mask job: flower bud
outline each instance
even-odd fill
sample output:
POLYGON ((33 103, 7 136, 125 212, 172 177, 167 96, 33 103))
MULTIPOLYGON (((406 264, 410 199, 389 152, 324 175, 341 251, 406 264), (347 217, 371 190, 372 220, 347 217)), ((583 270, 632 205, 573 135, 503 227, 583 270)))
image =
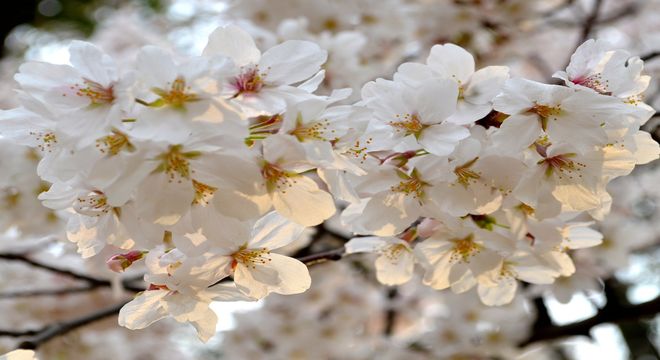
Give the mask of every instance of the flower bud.
POLYGON ((133 264, 133 262, 137 261, 143 258, 148 252, 140 250, 135 250, 122 254, 117 254, 109 258, 106 262, 109 269, 115 272, 122 272, 133 264))

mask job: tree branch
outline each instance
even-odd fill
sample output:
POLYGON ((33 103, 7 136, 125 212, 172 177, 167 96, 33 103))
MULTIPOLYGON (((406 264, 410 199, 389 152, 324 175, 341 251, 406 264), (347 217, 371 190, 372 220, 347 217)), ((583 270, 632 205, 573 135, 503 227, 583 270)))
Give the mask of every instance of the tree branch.
POLYGON ((645 62, 653 59, 657 57, 660 57, 660 51, 654 51, 640 57, 641 59, 641 60, 645 61, 645 62))
POLYGON ((297 258, 297 259, 305 264, 305 265, 310 266, 328 261, 336 261, 341 259, 345 253, 345 247, 340 247, 342 248, 335 249, 306 256, 302 256, 297 258))
MULTIPOLYGON (((99 287, 109 287, 112 285, 111 281, 97 278, 84 274, 79 273, 66 269, 55 267, 51 265, 39 262, 30 258, 23 254, 0 253, 0 259, 12 261, 18 261, 32 266, 41 269, 72 278, 77 280, 86 281, 89 285, 89 290, 99 287)), ((122 282, 124 289, 134 292, 139 292, 145 289, 142 287, 131 284, 136 280, 134 279, 124 279, 122 282)))
POLYGON ((581 28, 580 35, 576 44, 570 54, 568 59, 562 69, 565 69, 570 63, 570 58, 577 48, 588 39, 597 23, 599 13, 602 6, 604 0, 595 0, 594 4, 590 12, 583 22, 581 28))
POLYGON ((393 333, 396 322, 397 312, 395 307, 393 303, 398 296, 398 291, 396 287, 393 287, 388 290, 387 295, 387 299, 388 301, 387 306, 387 310, 385 314, 385 322, 383 330, 383 334, 388 337, 392 335, 393 333))
POLYGON ((525 346, 535 342, 557 339, 570 336, 583 335, 589 335, 590 329, 597 325, 604 323, 613 323, 618 324, 642 319, 653 316, 660 313, 660 297, 651 301, 640 304, 628 306, 623 306, 619 305, 612 299, 608 298, 608 304, 594 316, 579 322, 560 326, 553 325, 545 326, 535 326, 531 336, 520 345, 525 346))
MULTIPOLYGON (((30 336, 32 337, 20 343, 18 348, 23 349, 36 349, 53 338, 59 336, 63 335, 81 327, 116 314, 118 314, 119 311, 127 302, 122 302, 117 304, 69 321, 65 321, 47 325, 38 330, 28 330, 17 336, 30 336)), ((0 331, 0 335, 4 332, 0 331)))

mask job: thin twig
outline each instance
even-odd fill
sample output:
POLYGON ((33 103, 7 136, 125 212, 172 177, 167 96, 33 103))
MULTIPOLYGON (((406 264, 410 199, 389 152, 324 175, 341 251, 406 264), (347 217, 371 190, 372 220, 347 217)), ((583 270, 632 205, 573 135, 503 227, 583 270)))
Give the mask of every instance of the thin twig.
POLYGON ((340 247, 342 248, 335 249, 306 256, 299 257, 298 260, 304 263, 305 265, 310 266, 320 263, 328 261, 335 261, 340 260, 345 253, 345 247, 340 247))
POLYGON ((647 54, 640 57, 641 59, 641 60, 645 61, 645 62, 653 59, 657 57, 660 57, 660 51, 654 51, 652 52, 647 54))
POLYGON ((63 335, 81 327, 105 318, 118 314, 120 310, 127 302, 122 302, 112 306, 86 315, 72 320, 47 325, 33 333, 30 338, 20 343, 18 348, 25 349, 36 349, 53 338, 59 336, 63 335))
MULTIPOLYGON (((108 287, 112 286, 112 282, 108 280, 96 278, 88 275, 79 273, 66 269, 60 268, 31 259, 24 254, 0 253, 0 259, 12 261, 18 261, 33 266, 33 267, 45 270, 75 279, 87 282, 90 286, 90 290, 99 287, 108 287)), ((136 292, 144 291, 144 287, 136 286, 132 284, 137 279, 125 279, 121 282, 125 290, 136 292)))
POLYGON ((577 48, 588 39, 597 23, 599 13, 602 6, 604 0, 595 0, 592 8, 590 12, 583 22, 578 40, 572 51, 571 51, 568 59, 562 69, 565 69, 570 63, 570 58, 577 48))
POLYGON ((387 295, 388 304, 387 305, 387 310, 385 314, 385 324, 383 330, 383 334, 388 337, 392 335, 395 327, 397 314, 396 308, 393 303, 398 296, 398 291, 396 287, 393 287, 388 290, 387 295))

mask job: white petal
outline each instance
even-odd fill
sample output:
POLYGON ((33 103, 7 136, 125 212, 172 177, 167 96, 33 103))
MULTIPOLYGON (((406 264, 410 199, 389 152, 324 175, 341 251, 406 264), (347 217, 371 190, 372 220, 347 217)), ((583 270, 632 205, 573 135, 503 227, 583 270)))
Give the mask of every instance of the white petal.
POLYGON ((460 140, 467 138, 470 134, 469 130, 464 127, 446 123, 433 125, 423 130, 421 135, 418 141, 427 151, 435 155, 444 156, 451 154, 460 140))
POLYGON ((499 282, 497 287, 489 287, 480 285, 478 288, 478 293, 481 300, 485 305, 492 306, 499 306, 507 304, 511 302, 515 295, 517 287, 517 281, 512 278, 506 278, 499 282))
POLYGON ((392 258, 382 255, 377 258, 375 263, 377 280, 384 285, 398 285, 406 283, 412 278, 414 267, 414 257, 411 250, 401 250, 398 257, 392 258))
POLYGON ((425 124, 438 124, 447 118, 455 112, 458 96, 458 84, 454 81, 443 79, 436 79, 424 83, 413 92, 414 97, 409 101, 415 104, 415 109, 421 117, 421 122, 425 124))
POLYGON ((276 249, 287 245, 298 238, 306 228, 296 223, 295 223, 275 212, 271 212, 257 221, 252 232, 252 238, 249 242, 250 248, 259 248, 276 249))
POLYGON ((147 291, 140 294, 134 299, 122 307, 119 313, 118 324, 132 330, 145 328, 151 324, 167 316, 167 313, 161 304, 162 299, 170 292, 166 290, 153 290, 147 291))
POLYGON ((311 286, 311 278, 307 266, 298 260, 290 257, 274 253, 270 254, 272 260, 266 265, 277 269, 280 280, 280 282, 276 287, 272 289, 273 292, 286 295, 296 294, 304 292, 311 286))
POLYGON ((387 244, 386 239, 382 237, 368 236, 366 237, 357 237, 350 240, 345 244, 346 254, 364 252, 375 252, 387 244))
POLYGON ((306 226, 313 226, 317 225, 331 217, 336 211, 334 201, 331 195, 319 188, 315 181, 302 175, 290 179, 292 182, 291 186, 276 190, 272 195, 272 199, 274 207, 279 214, 300 224, 306 226))
POLYGON ((427 59, 427 64, 434 70, 448 77, 451 77, 458 81, 465 83, 474 72, 475 68, 475 62, 473 56, 468 52, 459 46, 452 44, 447 44, 443 45, 436 45, 432 47, 429 57, 427 59))
POLYGON ((508 67, 502 66, 488 66, 477 71, 473 74, 464 95, 465 99, 471 103, 476 104, 485 104, 489 103, 500 93, 505 82, 509 77, 509 71, 508 67))
POLYGON ((327 60, 327 52, 314 43, 308 41, 290 40, 271 48, 264 53, 259 63, 260 71, 266 72, 265 79, 269 84, 285 85, 292 84, 308 79, 320 71, 320 67, 327 60))
POLYGON ((505 149, 507 153, 516 154, 525 149, 537 140, 542 133, 541 124, 535 115, 515 115, 507 118, 496 132, 492 136, 493 142, 498 148, 505 149))
POLYGON ((211 33, 207 44, 202 54, 206 56, 217 55, 223 55, 231 58, 237 66, 242 66, 250 64, 255 64, 259 61, 261 54, 250 35, 239 27, 234 25, 229 25, 225 27, 220 27, 211 33))

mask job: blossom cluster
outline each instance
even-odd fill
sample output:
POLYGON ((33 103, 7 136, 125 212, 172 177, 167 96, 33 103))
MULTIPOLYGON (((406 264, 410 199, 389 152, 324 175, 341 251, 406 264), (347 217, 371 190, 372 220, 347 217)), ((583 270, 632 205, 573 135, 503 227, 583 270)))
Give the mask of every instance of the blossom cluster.
POLYGON ((306 227, 319 225, 337 213, 346 229, 359 236, 346 243, 346 251, 379 253, 376 265, 379 282, 396 285, 410 281, 418 263, 425 272, 423 284, 460 293, 476 288, 481 301, 492 306, 512 302, 519 281, 545 285, 575 272, 570 251, 599 244, 603 236, 589 227, 591 218, 603 219, 612 201, 605 187, 610 180, 629 173, 636 165, 658 159, 658 145, 640 128, 654 113, 639 97, 648 84, 640 59, 600 41, 588 41, 577 50, 565 72, 556 73, 563 85, 549 85, 509 76, 508 67, 491 66, 476 70, 473 56, 456 44, 434 45, 426 63, 403 63, 391 80, 379 79, 363 85, 358 103, 346 105, 351 89, 316 92, 325 79, 327 52, 313 41, 287 40, 262 52, 249 34, 233 24, 213 31, 201 56, 184 56, 150 45, 139 50, 134 62, 119 65, 91 43, 72 42, 69 65, 26 62, 17 73, 19 107, 0 113, 0 135, 36 150, 41 158, 36 172, 50 187, 39 195, 43 205, 66 216, 68 237, 85 259, 105 252, 108 247, 123 249, 107 259, 109 267, 121 272, 137 262, 144 262, 149 287, 121 310, 119 323, 131 329, 143 328, 166 316, 194 325, 203 341, 214 335, 217 318, 208 305, 214 301, 258 300, 272 293, 287 295, 305 292, 312 283, 306 265, 280 250, 307 237, 306 227))

